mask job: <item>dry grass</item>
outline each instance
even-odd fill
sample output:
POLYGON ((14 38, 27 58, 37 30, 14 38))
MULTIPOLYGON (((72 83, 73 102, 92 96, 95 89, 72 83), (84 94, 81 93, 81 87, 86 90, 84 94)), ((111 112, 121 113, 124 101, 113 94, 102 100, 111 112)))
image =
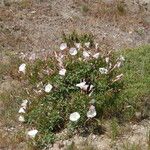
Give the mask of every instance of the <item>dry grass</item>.
POLYGON ((33 2, 31 0, 27 0, 15 1, 4 0, 4 4, 7 8, 8 7, 14 6, 19 8, 20 9, 28 9, 32 7, 33 2))
POLYGON ((141 21, 140 14, 138 14, 138 17, 136 17, 131 13, 127 10, 125 3, 123 1, 119 1, 117 0, 113 1, 113 3, 108 4, 101 1, 97 1, 79 0, 74 0, 74 2, 84 15, 86 15, 92 17, 96 19, 104 20, 105 22, 107 21, 117 25, 118 26, 119 26, 124 30, 125 30, 132 24, 133 24, 137 23, 141 21), (126 25, 126 29, 125 27, 126 25))
POLYGON ((5 56, 0 62, 0 95, 0 149, 6 149, 17 150, 18 144, 23 142, 25 139, 23 128, 24 128, 18 121, 17 119, 18 115, 18 110, 22 95, 24 97, 26 94, 23 88, 24 83, 22 83, 20 79, 21 79, 18 75, 18 65, 20 62, 20 60, 16 57, 8 55, 7 59, 5 56))
POLYGON ((73 141, 71 145, 67 146, 68 147, 64 150, 99 150, 96 148, 91 144, 87 141, 84 142, 81 142, 81 143, 77 145, 76 145, 73 141))
POLYGON ((6 26, 5 24, 1 24, 0 29, 1 34, 0 35, 0 49, 4 51, 9 50, 13 50, 17 51, 22 49, 23 47, 23 50, 25 46, 26 48, 26 44, 27 40, 29 42, 30 40, 26 34, 27 30, 26 32, 26 29, 20 26, 6 26))

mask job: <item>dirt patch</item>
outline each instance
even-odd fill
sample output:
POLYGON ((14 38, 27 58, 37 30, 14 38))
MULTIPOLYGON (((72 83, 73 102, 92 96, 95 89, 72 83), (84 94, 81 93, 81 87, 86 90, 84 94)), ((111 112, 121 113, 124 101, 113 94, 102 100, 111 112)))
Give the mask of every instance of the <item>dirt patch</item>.
POLYGON ((56 142, 53 146, 50 146, 49 150, 57 150, 59 149, 64 150, 71 145, 73 145, 74 149, 81 150, 85 150, 85 148, 88 144, 92 149, 99 150, 112 150, 119 149, 121 150, 135 148, 139 150, 148 150, 149 146, 149 138, 150 124, 150 120, 144 120, 138 124, 132 124, 134 123, 124 125, 123 128, 124 132, 115 140, 112 140, 110 137, 110 132, 107 130, 105 134, 99 136, 95 135, 92 134, 87 137, 77 136, 79 135, 77 135, 72 138, 68 140, 60 141, 56 142))
POLYGON ((106 49, 119 49, 136 46, 149 43, 150 41, 150 29, 148 23, 149 4, 142 2, 138 4, 134 4, 129 4, 133 1, 126 1, 122 4, 121 2, 117 3, 116 1, 108 2, 87 1, 65 0, 52 0, 40 1, 34 0, 31 5, 27 0, 24 0, 24 3, 20 1, 16 2, 12 1, 9 5, 4 3, 5 6, 1 7, 0 23, 1 37, 0 43, 1 47, 1 51, 12 50, 19 52, 41 51, 42 49, 51 50, 57 49, 60 42, 61 32, 69 32, 73 30, 76 30, 80 32, 91 32, 101 44, 101 48, 106 49), (138 8, 138 12, 134 6, 136 5, 138 8), (134 10, 134 14, 130 11, 134 10))

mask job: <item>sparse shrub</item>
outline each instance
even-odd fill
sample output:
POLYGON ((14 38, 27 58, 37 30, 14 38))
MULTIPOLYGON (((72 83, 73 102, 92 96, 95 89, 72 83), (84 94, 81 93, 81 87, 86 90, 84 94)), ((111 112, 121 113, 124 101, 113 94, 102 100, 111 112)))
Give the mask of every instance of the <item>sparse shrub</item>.
POLYGON ((28 0, 22 0, 16 1, 4 0, 4 5, 8 7, 12 6, 10 5, 14 5, 18 6, 19 9, 26 9, 31 8, 32 4, 32 1, 28 0))
POLYGON ((119 14, 121 15, 125 14, 125 5, 123 1, 122 2, 118 2, 117 5, 117 9, 119 14))
POLYGON ((85 4, 81 5, 81 9, 80 7, 82 13, 86 13, 90 10, 89 9, 87 4, 85 4))
POLYGON ((32 1, 28 0, 21 0, 21 1, 16 3, 20 9, 27 9, 31 8, 32 4, 32 1))
POLYGON ((80 34, 80 35, 75 31, 71 32, 73 33, 66 35, 64 32, 62 35, 62 40, 66 43, 68 44, 66 45, 70 46, 68 47, 75 46, 75 43, 81 43, 82 47, 86 42, 90 42, 90 47, 94 46, 94 36, 91 34, 86 33, 84 34, 80 34))
POLYGON ((70 35, 64 35, 64 39, 66 43, 62 43, 60 52, 54 52, 54 57, 50 58, 47 60, 39 60, 34 64, 28 64, 26 76, 30 83, 33 87, 33 89, 37 94, 36 98, 31 100, 33 101, 29 106, 28 111, 25 117, 26 118, 26 122, 36 128, 39 132, 36 138, 37 146, 45 146, 49 143, 54 141, 54 134, 61 131, 65 128, 68 128, 72 132, 78 132, 80 133, 85 130, 87 132, 95 132, 100 126, 99 120, 102 118, 110 118, 118 113, 118 107, 122 107, 119 103, 119 95, 123 88, 123 84, 122 75, 120 71, 120 68, 124 60, 123 56, 115 57, 114 53, 104 54, 98 50, 97 43, 95 48, 94 42, 92 36, 87 34, 83 35, 78 35, 75 31, 70 35))

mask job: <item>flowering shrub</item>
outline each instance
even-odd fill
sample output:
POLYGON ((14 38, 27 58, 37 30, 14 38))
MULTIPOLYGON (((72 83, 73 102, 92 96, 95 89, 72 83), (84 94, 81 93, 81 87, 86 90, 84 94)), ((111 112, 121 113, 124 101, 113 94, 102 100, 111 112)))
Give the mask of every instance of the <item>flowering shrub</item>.
POLYGON ((23 108, 19 111, 23 113, 21 118, 22 122, 26 122, 36 128, 36 132, 37 136, 35 137, 38 144, 43 145, 50 142, 53 142, 54 138, 54 134, 61 131, 65 128, 71 129, 72 132, 76 131, 81 132, 84 130, 92 132, 99 127, 99 122, 101 118, 109 118, 116 115, 121 111, 122 105, 118 98, 120 93, 123 88, 123 81, 122 79, 123 75, 120 70, 120 68, 123 64, 125 60, 123 56, 116 57, 112 52, 104 53, 98 49, 98 44, 90 43, 92 41, 87 41, 80 43, 75 43, 80 41, 80 37, 77 41, 75 38, 74 44, 72 41, 68 43, 62 43, 60 46, 60 50, 54 52, 54 56, 50 56, 49 60, 39 60, 34 64, 30 64, 22 65, 19 70, 25 74, 29 80, 29 81, 36 96, 32 100, 28 107, 26 115, 24 113, 23 108))

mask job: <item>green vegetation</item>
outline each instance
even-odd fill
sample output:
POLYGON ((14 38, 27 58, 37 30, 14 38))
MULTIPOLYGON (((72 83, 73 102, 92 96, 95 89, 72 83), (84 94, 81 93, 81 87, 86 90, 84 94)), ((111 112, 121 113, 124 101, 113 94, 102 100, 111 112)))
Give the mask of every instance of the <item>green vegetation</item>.
POLYGON ((26 80, 26 85, 28 82, 28 87, 25 87, 29 94, 22 96, 31 102, 25 115, 25 120, 29 127, 35 128, 38 130, 38 134, 33 141, 36 147, 40 148, 47 145, 49 143, 53 143, 57 138, 56 134, 67 128, 69 137, 76 133, 100 133, 103 131, 100 131, 103 120, 111 119, 111 136, 113 140, 119 135, 119 123, 127 121, 136 120, 135 112, 141 112, 143 118, 149 116, 149 104, 148 99, 150 91, 150 76, 149 78, 150 70, 150 46, 146 46, 136 49, 132 49, 111 53, 105 54, 98 49, 94 47, 94 43, 92 36, 88 35, 79 35, 74 32, 73 34, 64 36, 68 46, 64 51, 55 52, 55 57, 49 58, 46 60, 37 60, 32 64, 27 64, 26 74, 18 74, 15 63, 13 69, 11 67, 13 78, 21 81, 26 80), (81 42, 81 47, 76 55, 71 56, 69 53, 70 47, 75 47, 73 40, 76 42, 74 43, 81 42), (70 120, 70 115, 74 112, 78 112, 80 115, 79 119, 75 122, 70 120), (88 117, 87 112, 92 108, 97 112, 93 117, 88 117), (45 92, 44 89, 47 84, 51 84, 53 89, 49 92, 45 92), (120 60, 122 54, 125 58, 125 62, 124 60, 119 67, 114 67, 120 60), (86 89, 75 86, 82 82, 86 82, 86 89), (63 76, 59 74, 60 69, 62 69, 62 65, 66 70, 66 74, 63 76), (83 57, 83 51, 87 50, 89 55, 88 59, 83 57), (100 72, 99 68, 105 68, 109 72, 105 73, 100 72), (92 56, 100 51, 100 57, 96 59, 92 56), (88 47, 84 45, 84 42, 92 42, 93 44, 88 47), (124 74, 123 78, 116 78, 119 74, 124 74), (109 62, 105 61, 109 56, 109 62))
POLYGON ((8 7, 12 6, 10 5, 15 5, 16 6, 20 9, 26 9, 31 8, 32 4, 32 1, 28 0, 14 1, 4 0, 4 5, 8 7))
POLYGON ((120 15, 124 15, 125 13, 125 6, 124 2, 118 2, 117 4, 117 8, 118 12, 120 15))
POLYGON ((148 99, 150 92, 150 67, 150 47, 149 45, 147 46, 141 47, 137 49, 131 49, 123 51, 122 52, 126 59, 126 63, 125 64, 123 68, 122 66, 122 71, 124 75, 125 86, 120 98, 124 101, 126 107, 124 107, 123 114, 125 117, 123 118, 129 120, 133 118, 136 111, 137 111, 141 112, 144 118, 148 116, 149 115, 149 111, 148 110, 150 106, 148 99))
POLYGON ((88 5, 84 4, 80 6, 82 7, 80 8, 82 13, 85 14, 89 11, 88 5))
POLYGON ((62 40, 67 43, 67 44, 70 48, 72 46, 76 46, 73 44, 77 43, 81 43, 82 46, 85 44, 83 43, 90 42, 90 47, 94 46, 94 36, 91 34, 86 33, 82 34, 79 34, 75 31, 74 30, 71 34, 67 35, 64 33, 62 35, 62 40))
POLYGON ((111 122, 111 126, 110 124, 111 130, 111 139, 114 141, 118 135, 119 133, 119 129, 118 120, 115 118, 113 118, 111 122))
MULTIPOLYGON (((39 60, 34 64, 28 65, 27 72, 27 78, 36 91, 42 90, 48 83, 53 86, 52 90, 48 93, 42 91, 39 97, 32 99, 32 102, 28 108, 28 112, 26 117, 27 123, 37 128, 39 132, 38 136, 36 141, 38 146, 45 145, 50 142, 54 142, 54 134, 61 131, 65 128, 68 128, 69 132, 78 132, 80 133, 85 132, 89 133, 94 132, 99 132, 97 128, 100 128, 100 120, 103 118, 110 118, 113 116, 117 116, 121 108, 120 103, 119 95, 122 90, 123 86, 123 82, 120 78, 116 80, 116 76, 121 75, 121 69, 117 67, 114 67, 120 60, 112 53, 105 55, 101 52, 101 56, 97 59, 93 57, 97 50, 91 46, 89 48, 83 47, 84 43, 82 43, 82 48, 79 50, 77 55, 73 56, 69 55, 69 49, 67 49, 58 53, 56 58, 51 58, 48 60, 39 60), (67 70, 65 76, 61 76, 59 73, 60 67, 60 60, 57 56, 64 55, 63 67, 67 70), (80 116, 79 120, 75 122, 70 121, 69 118, 70 114, 74 112, 78 112, 80 116), (91 117, 87 117, 87 113, 91 107, 96 111, 96 116, 91 117), (86 89, 77 87, 76 84, 86 82, 86 86, 88 86, 86 89), (83 58, 83 52, 86 49, 89 54, 90 54, 88 59, 83 58), (104 68, 107 72, 100 72, 99 68, 104 68), (109 57, 109 63, 105 59, 109 57)), ((81 39, 88 36, 81 35, 81 39)))

